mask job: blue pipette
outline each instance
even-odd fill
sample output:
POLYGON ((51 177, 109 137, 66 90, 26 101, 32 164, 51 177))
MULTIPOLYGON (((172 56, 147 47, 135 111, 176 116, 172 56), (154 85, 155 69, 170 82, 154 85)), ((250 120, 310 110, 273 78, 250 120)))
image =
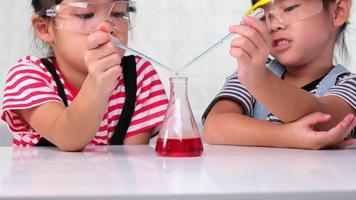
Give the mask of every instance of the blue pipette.
POLYGON ((176 73, 178 72, 168 67, 152 58, 141 52, 131 48, 126 45, 122 43, 121 42, 118 38, 110 34, 109 35, 113 43, 117 48, 121 48, 127 51, 131 52, 140 56, 150 61, 157 66, 168 70, 176 73))
MULTIPOLYGON (((110 34, 109 35, 113 43, 117 48, 121 48, 127 51, 131 52, 140 56, 150 61, 157 66, 168 70, 177 74, 193 64, 202 58, 210 53, 215 49, 221 45, 227 40, 231 38, 234 34, 233 33, 229 33, 206 50, 200 54, 191 61, 185 65, 182 69, 178 70, 177 71, 172 69, 152 58, 145 54, 141 52, 131 48, 124 44, 116 37, 110 34)), ((256 10, 252 11, 250 15, 248 16, 251 16, 257 19, 261 19, 264 15, 264 10, 261 8, 257 8, 256 10)))
MULTIPOLYGON (((206 50, 201 53, 188 63, 181 69, 176 72, 180 72, 184 70, 202 58, 210 53, 215 49, 221 45, 227 40, 231 38, 234 34, 233 33, 229 33, 206 50)), ((263 8, 257 8, 257 9, 253 11, 248 15, 254 18, 259 20, 263 17, 265 13, 263 8)))

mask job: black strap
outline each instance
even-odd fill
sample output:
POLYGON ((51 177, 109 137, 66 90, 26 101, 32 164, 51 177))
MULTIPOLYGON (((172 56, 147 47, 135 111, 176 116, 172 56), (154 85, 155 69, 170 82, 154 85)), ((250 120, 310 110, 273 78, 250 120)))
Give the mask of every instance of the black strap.
MULTIPOLYGON (((66 96, 63 85, 61 82, 59 77, 54 66, 53 65, 48 59, 44 58, 40 60, 46 67, 51 74, 54 79, 55 80, 58 92, 58 94, 62 100, 65 106, 67 107, 68 105, 67 97, 66 96)), ((55 58, 51 58, 52 60, 55 58)))
MULTIPOLYGON (((121 63, 123 67, 123 72, 125 91, 125 100, 123 109, 117 126, 114 133, 110 139, 110 145, 122 145, 133 115, 135 107, 136 95, 137 82, 136 77, 136 62, 134 56, 124 56, 121 63)), ((51 74, 55 81, 58 89, 58 94, 62 100, 66 108, 68 105, 67 99, 64 90, 64 88, 61 82, 54 66, 48 59, 44 58, 45 59, 41 59, 42 62, 51 74)), ((36 146, 56 146, 50 142, 42 137, 36 146)))
MULTIPOLYGON (((68 102, 66 97, 63 85, 61 82, 59 77, 54 66, 53 65, 47 58, 42 58, 41 61, 47 69, 50 72, 56 83, 58 94, 66 107, 68 106, 68 102)), ((42 137, 41 137, 40 141, 35 145, 38 146, 55 146, 54 144, 50 142, 46 139, 42 137)), ((53 60, 54 58, 52 57, 51 59, 53 60)))
POLYGON ((135 107, 136 97, 137 84, 136 65, 135 57, 133 56, 127 56, 122 59, 121 63, 123 67, 123 71, 125 90, 125 100, 122 112, 121 113, 119 121, 114 133, 111 138, 110 140, 110 144, 113 145, 122 145, 127 131, 131 122, 135 107))

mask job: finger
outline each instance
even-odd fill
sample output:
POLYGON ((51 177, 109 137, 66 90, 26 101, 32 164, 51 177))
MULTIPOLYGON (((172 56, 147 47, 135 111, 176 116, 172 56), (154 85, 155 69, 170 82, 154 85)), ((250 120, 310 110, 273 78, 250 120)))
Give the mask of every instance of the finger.
POLYGON ((271 40, 270 36, 270 32, 267 27, 265 22, 263 22, 259 20, 257 20, 250 16, 244 16, 243 21, 244 24, 254 28, 255 29, 256 29, 266 43, 270 42, 271 40))
POLYGON ((356 139, 347 139, 345 140, 340 142, 333 146, 335 148, 344 148, 348 146, 350 146, 354 144, 356 144, 356 139))
POLYGON ((349 113, 351 114, 346 115, 341 122, 340 122, 342 126, 347 127, 349 127, 351 125, 352 127, 354 120, 355 122, 355 115, 353 113, 349 113))
POLYGON ((243 23, 244 25, 252 27, 257 30, 257 32, 261 35, 265 42, 269 42, 270 40, 270 32, 267 27, 266 23, 256 19, 250 16, 244 16, 243 19, 243 23))
POLYGON ((119 54, 115 53, 113 54, 112 54, 102 59, 101 60, 101 65, 105 66, 107 67, 102 67, 103 71, 105 71, 112 67, 113 66, 119 66, 121 63, 121 56, 119 54))
POLYGON ((342 129, 345 134, 346 134, 350 132, 355 126, 355 121, 356 121, 355 117, 352 113, 347 115, 343 118, 343 120, 339 122, 336 126, 328 131, 331 134, 333 134, 333 132, 337 132, 337 130, 341 131, 342 129))
POLYGON ((231 48, 230 51, 230 55, 231 55, 235 58, 236 58, 240 66, 241 65, 245 65, 246 63, 250 63, 251 59, 248 54, 249 53, 245 52, 242 48, 231 48))
POLYGON ((97 60, 102 59, 110 55, 115 53, 119 53, 119 49, 115 47, 115 46, 112 42, 108 41, 108 42, 104 44, 99 48, 94 49, 90 51, 91 60, 97 60))
POLYGON ((356 118, 353 114, 348 114, 344 119, 346 120, 350 120, 349 124, 347 121, 342 125, 346 127, 344 128, 347 128, 343 135, 340 136, 340 140, 342 140, 348 136, 356 126, 356 118))
POLYGON ((249 39, 257 48, 262 48, 260 47, 266 46, 266 43, 262 37, 257 31, 257 30, 251 27, 250 27, 243 25, 237 25, 239 26, 234 26, 230 28, 230 32, 240 35, 241 37, 245 37, 249 39))
POLYGON ((94 49, 100 46, 105 43, 109 42, 110 40, 108 34, 103 32, 98 31, 93 33, 88 36, 87 47, 89 50, 94 49))
POLYGON ((334 127, 328 131, 327 132, 328 136, 329 134, 330 145, 332 146, 338 143, 338 142, 343 141, 356 125, 356 120, 354 115, 352 114, 348 114, 348 115, 344 117, 342 121, 341 121, 334 127))
POLYGON ((310 114, 306 116, 303 119, 302 117, 302 121, 306 121, 308 125, 312 127, 316 125, 316 124, 323 123, 324 123, 330 120, 331 119, 331 115, 322 113, 320 112, 317 112, 310 114))
POLYGON ((113 66, 120 65, 121 63, 121 58, 119 54, 115 53, 97 61, 95 66, 90 70, 92 70, 91 73, 96 73, 94 74, 102 73, 106 71, 113 66))
POLYGON ((103 76, 107 77, 107 79, 111 80, 115 79, 116 80, 120 78, 122 74, 122 67, 119 65, 114 65, 116 66, 112 66, 106 70, 103 74, 103 76))
POLYGON ((235 38, 237 39, 232 40, 231 44, 231 48, 240 48, 244 50, 249 56, 251 59, 253 55, 253 53, 257 51, 256 47, 249 39, 242 37, 239 38, 235 38))

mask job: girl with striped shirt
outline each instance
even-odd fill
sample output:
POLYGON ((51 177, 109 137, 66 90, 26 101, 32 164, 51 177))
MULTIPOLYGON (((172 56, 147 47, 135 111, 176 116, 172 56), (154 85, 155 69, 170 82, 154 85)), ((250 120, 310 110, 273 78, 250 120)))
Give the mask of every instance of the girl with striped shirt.
MULTIPOLYGON (((205 121, 204 138, 208 143, 217 144, 283 147, 311 149, 318 149, 348 146, 355 142, 356 110, 356 75, 352 73, 342 66, 333 64, 334 45, 337 41, 341 41, 344 47, 343 33, 348 24, 348 19, 350 12, 351 0, 275 0, 261 7, 265 10, 265 16, 261 22, 249 17, 244 17, 243 24, 231 27, 230 31, 241 36, 231 42, 231 55, 237 60, 238 68, 236 72, 228 78, 222 90, 208 107, 203 117, 205 121), (267 59, 271 54, 273 59, 267 59)), ((259 1, 253 0, 254 5, 259 1)))
POLYGON ((105 0, 101 1, 47 0, 32 0, 32 5, 35 11, 32 17, 32 25, 37 37, 49 45, 53 53, 50 57, 43 59, 32 56, 26 56, 10 69, 5 87, 2 108, 3 112, 2 119, 8 124, 13 136, 13 145, 19 146, 53 145, 64 151, 81 151, 88 145, 129 144, 148 144, 150 138, 156 134, 163 120, 168 101, 162 84, 155 70, 149 62, 138 56, 124 56, 124 51, 115 47, 110 39, 109 34, 119 38, 122 43, 127 44, 129 25, 129 13, 136 11, 133 2, 125 0, 117 1, 105 0))

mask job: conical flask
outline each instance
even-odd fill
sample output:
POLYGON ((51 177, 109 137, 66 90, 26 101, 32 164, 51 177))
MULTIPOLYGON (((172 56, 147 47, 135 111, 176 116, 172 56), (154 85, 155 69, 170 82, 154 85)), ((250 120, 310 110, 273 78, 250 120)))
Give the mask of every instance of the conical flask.
POLYGON ((203 148, 202 141, 190 106, 187 95, 187 77, 170 77, 170 99, 168 107, 164 120, 163 125, 159 133, 156 145, 156 150, 157 154, 161 156, 172 157, 187 157, 198 156, 202 154, 203 148))

